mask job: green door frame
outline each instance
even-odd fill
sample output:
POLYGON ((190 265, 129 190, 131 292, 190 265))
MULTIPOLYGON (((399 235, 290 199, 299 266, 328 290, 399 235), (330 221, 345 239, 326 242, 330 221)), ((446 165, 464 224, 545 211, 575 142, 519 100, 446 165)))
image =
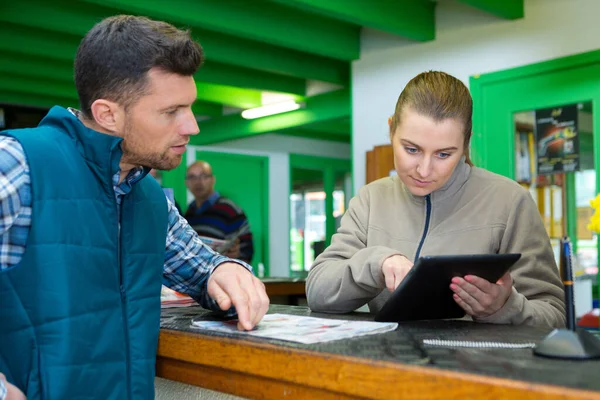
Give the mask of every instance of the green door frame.
MULTIPOLYGON (((326 195, 325 201, 325 205, 326 223, 325 221, 326 232, 325 245, 328 246, 331 242, 331 238, 335 232, 335 220, 333 217, 333 194, 335 187, 335 181, 336 173, 351 173, 352 164, 350 160, 334 158, 322 157, 299 154, 289 154, 289 169, 290 183, 289 194, 292 195, 292 168, 298 168, 319 171, 323 172, 324 191, 326 195)), ((291 225, 291 209, 290 211, 290 227, 291 225)))
MULTIPOLYGON (((591 101, 593 111, 600 102, 600 50, 589 52, 483 75, 475 75, 470 78, 470 88, 474 101, 472 151, 475 164, 510 178, 514 178, 514 129, 513 115, 517 112, 572 103, 591 101), (548 91, 549 86, 555 90, 548 91)), ((596 171, 596 194, 600 186, 600 140, 593 140, 594 155, 594 167, 596 171)), ((567 210, 568 220, 567 232, 571 235, 576 233, 574 217, 576 210, 567 210)), ((574 187, 574 178, 568 174, 566 180, 567 198, 573 200, 575 196, 574 187)), ((600 116, 596 111, 593 115, 593 130, 596 135, 600 134, 600 116)), ((600 289, 600 273, 598 279, 600 289)), ((598 247, 600 255, 600 241, 598 247)))

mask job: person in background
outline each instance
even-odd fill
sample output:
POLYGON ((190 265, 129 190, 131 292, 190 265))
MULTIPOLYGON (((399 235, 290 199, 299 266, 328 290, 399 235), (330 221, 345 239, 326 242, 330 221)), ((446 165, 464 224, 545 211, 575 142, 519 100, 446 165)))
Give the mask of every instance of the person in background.
POLYGON ((265 289, 248 264, 220 255, 205 246, 165 195, 156 180, 147 176, 150 169, 171 170, 180 164, 190 136, 200 133, 191 107, 198 97, 193 77, 203 60, 202 48, 185 32, 168 24, 142 17, 120 15, 100 21, 84 36, 75 55, 74 72, 81 110, 53 107, 36 128, 0 132, 0 326, 0 370, 9 382, 32 399, 154 399, 155 364, 160 322, 161 284, 192 297, 209 310, 238 317, 238 329, 252 330, 267 312, 269 301, 265 289))
POLYGON ((410 81, 399 96, 394 115, 388 120, 397 176, 384 178, 364 186, 352 200, 330 245, 315 261, 308 275, 306 287, 308 304, 312 310, 322 312, 349 312, 368 303, 371 312, 378 312, 410 270, 419 256, 436 255, 499 253, 522 253, 520 260, 498 282, 489 282, 476 276, 454 277, 450 284, 454 299, 474 321, 504 324, 521 324, 557 327, 565 326, 565 310, 562 286, 551 245, 536 205, 528 191, 512 180, 473 166, 469 156, 469 147, 472 130, 472 98, 466 86, 459 80, 445 73, 432 71, 420 74, 410 81))
POLYGON ((233 245, 224 253, 229 257, 250 263, 254 254, 253 239, 247 218, 242 209, 231 200, 219 194, 215 189, 216 178, 213 174, 212 167, 205 161, 197 161, 188 167, 185 180, 186 185, 195 198, 190 204, 184 216, 193 229, 201 236, 224 240, 233 240, 233 245))

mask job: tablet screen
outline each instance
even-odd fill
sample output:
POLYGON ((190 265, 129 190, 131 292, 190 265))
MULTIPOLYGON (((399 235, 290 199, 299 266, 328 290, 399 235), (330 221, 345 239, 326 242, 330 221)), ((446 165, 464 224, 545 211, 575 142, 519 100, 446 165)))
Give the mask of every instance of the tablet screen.
POLYGON ((397 322, 411 320, 462 318, 465 314, 464 310, 454 301, 450 287, 451 279, 457 276, 474 275, 494 283, 507 272, 520 258, 522 254, 482 254, 480 255, 460 255, 426 256, 420 258, 397 288, 381 310, 375 315, 375 321, 386 322, 397 322))

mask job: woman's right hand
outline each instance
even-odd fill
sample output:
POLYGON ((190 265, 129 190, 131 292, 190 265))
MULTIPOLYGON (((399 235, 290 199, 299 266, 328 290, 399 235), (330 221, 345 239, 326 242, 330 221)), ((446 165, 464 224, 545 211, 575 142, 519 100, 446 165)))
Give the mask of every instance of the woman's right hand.
POLYGON ((401 255, 393 255, 384 260, 382 267, 382 271, 384 275, 385 279, 386 288, 392 293, 408 273, 413 266, 413 262, 401 255))

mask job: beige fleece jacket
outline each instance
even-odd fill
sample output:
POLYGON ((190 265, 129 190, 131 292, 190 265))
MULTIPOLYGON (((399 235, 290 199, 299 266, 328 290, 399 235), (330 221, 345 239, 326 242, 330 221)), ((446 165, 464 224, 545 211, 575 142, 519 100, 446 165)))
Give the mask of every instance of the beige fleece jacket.
MULTIPOLYGON (((494 314, 477 320, 482 322, 560 327, 565 325, 564 291, 549 239, 534 201, 528 191, 512 180, 479 168, 460 162, 449 181, 441 188, 430 195, 431 207, 429 227, 423 243, 420 255, 482 254, 487 253, 521 253, 522 257, 511 269, 513 290, 505 305, 494 314)), ((354 310, 368 303, 371 312, 378 312, 391 295, 385 288, 382 264, 385 259, 396 254, 404 255, 413 262, 424 232, 426 220, 426 198, 413 196, 396 176, 378 180, 361 188, 357 196, 353 198, 330 245, 315 261, 308 275, 306 286, 308 304, 313 311, 340 313, 354 310)))

